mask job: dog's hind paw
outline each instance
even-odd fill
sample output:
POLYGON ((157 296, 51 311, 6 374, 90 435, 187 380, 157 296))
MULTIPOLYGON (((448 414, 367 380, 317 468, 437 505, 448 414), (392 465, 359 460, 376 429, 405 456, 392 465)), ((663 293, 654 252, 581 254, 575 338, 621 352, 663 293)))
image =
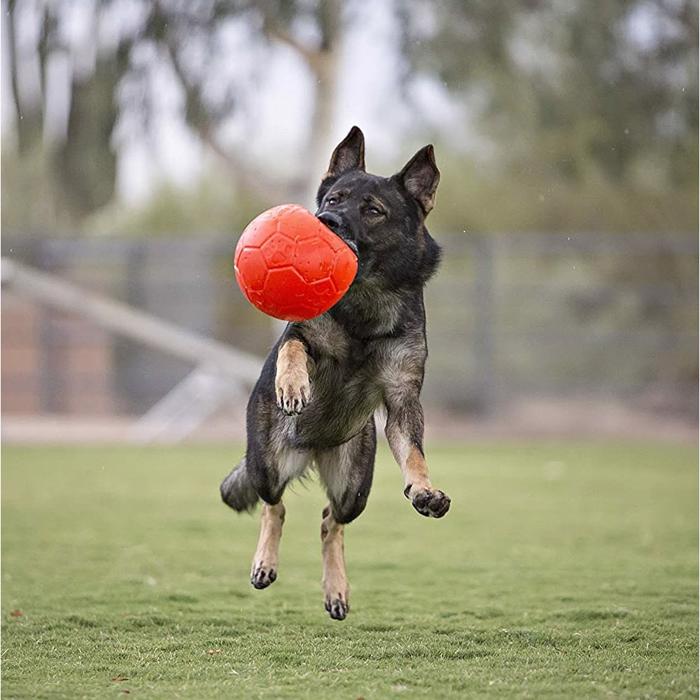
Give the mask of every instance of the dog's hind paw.
POLYGON ((410 485, 406 490, 405 495, 410 498, 413 506, 417 512, 426 517, 440 518, 444 516, 450 508, 451 500, 443 491, 437 490, 422 489, 411 493, 410 485))
POLYGON ((275 569, 266 567, 264 564, 255 564, 251 573, 251 584, 257 589, 264 589, 273 583, 277 577, 277 573, 275 569))
POLYGON ((326 597, 325 604, 325 608, 332 619, 339 620, 345 619, 350 609, 348 602, 339 597, 336 598, 326 597))

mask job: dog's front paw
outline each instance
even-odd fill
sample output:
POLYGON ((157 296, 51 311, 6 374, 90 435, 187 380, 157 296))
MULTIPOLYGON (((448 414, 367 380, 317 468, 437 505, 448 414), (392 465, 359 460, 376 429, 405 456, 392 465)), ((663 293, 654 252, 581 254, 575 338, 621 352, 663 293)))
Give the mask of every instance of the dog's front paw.
POLYGON ((284 413, 288 415, 299 415, 311 400, 311 388, 307 372, 289 372, 276 379, 276 390, 277 404, 284 413))
POLYGON ((449 511, 451 500, 442 490, 422 489, 413 489, 410 484, 404 492, 407 498, 411 500, 413 506, 417 512, 426 517, 441 518, 449 511))

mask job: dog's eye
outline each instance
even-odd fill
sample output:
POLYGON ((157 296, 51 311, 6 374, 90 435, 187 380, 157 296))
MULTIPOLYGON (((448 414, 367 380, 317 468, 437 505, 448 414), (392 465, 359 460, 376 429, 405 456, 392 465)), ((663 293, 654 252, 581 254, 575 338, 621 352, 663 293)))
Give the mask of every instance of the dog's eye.
POLYGON ((368 213, 374 216, 382 216, 384 213, 381 209, 375 206, 371 205, 366 209, 368 213))
POLYGON ((334 196, 332 196, 327 198, 326 203, 328 205, 333 206, 337 204, 338 202, 338 198, 334 196))

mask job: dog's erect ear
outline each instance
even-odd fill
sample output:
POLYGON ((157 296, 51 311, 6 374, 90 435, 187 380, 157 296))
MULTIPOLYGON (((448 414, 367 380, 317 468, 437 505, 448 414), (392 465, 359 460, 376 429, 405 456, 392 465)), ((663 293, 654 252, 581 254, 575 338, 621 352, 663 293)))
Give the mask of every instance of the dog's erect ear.
POLYGON ((324 178, 336 177, 350 170, 365 170, 365 147, 364 136, 362 132, 357 126, 353 126, 346 137, 341 141, 335 149, 331 157, 329 168, 324 178))
POLYGON ((435 195, 440 179, 440 173, 436 165, 433 145, 427 145, 415 154, 398 175, 399 180, 403 186, 419 204, 425 216, 431 211, 435 202, 435 195))

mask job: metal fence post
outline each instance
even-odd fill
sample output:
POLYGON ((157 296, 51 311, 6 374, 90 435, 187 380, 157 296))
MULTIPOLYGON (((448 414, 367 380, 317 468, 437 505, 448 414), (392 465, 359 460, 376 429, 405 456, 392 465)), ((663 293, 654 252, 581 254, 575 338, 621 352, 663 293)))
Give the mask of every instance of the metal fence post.
POLYGON ((494 329, 496 320, 495 315, 495 298, 494 241, 491 236, 482 234, 472 234, 469 239, 472 245, 474 270, 474 320, 473 335, 470 341, 474 349, 475 369, 475 405, 478 412, 485 415, 493 411, 496 400, 495 354, 494 329))
MULTIPOLYGON (((60 358, 62 341, 57 326, 57 315, 54 309, 40 307, 40 402, 43 412, 50 413, 57 413, 63 409, 62 394, 64 374, 62 370, 60 358)), ((39 240, 33 252, 34 261, 41 270, 48 272, 55 272, 58 267, 48 240, 39 240)))

